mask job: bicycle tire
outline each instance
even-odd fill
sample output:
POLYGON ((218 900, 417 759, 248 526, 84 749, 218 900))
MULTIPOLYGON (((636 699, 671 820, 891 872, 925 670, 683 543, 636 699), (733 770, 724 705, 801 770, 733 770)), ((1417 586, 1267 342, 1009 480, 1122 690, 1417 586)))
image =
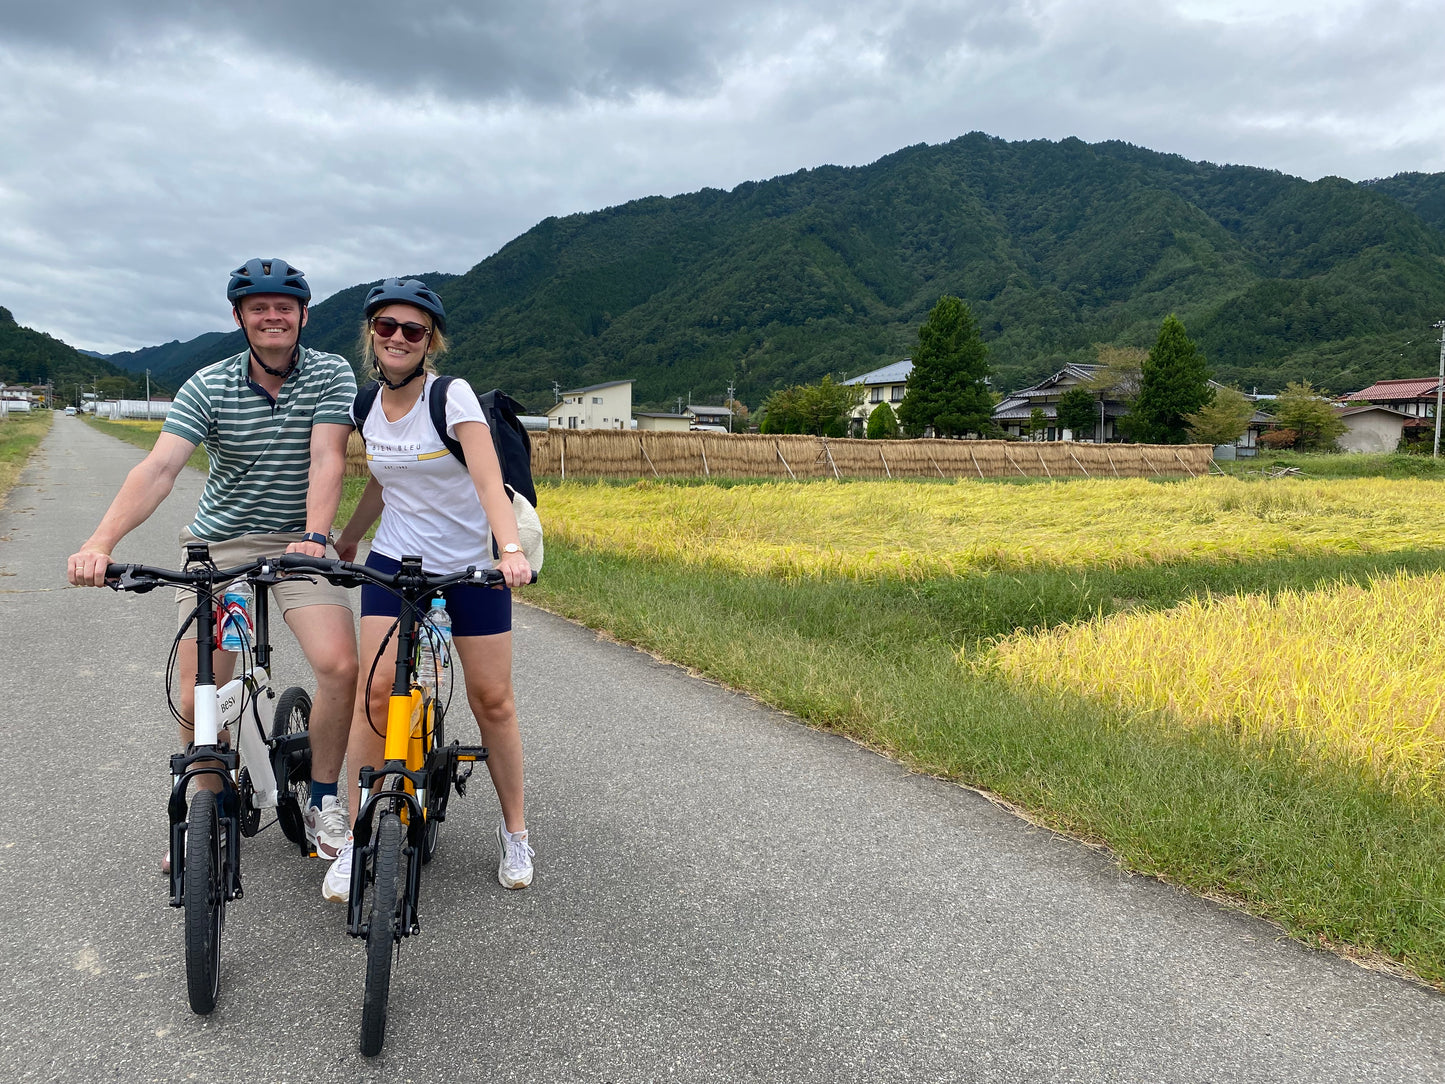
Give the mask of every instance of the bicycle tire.
MULTIPOLYGON (((305 760, 287 773, 287 778, 278 780, 277 819, 286 838, 304 850, 309 849, 302 815, 309 799, 310 775, 310 750, 308 745, 305 760)), ((312 705, 311 699, 305 688, 289 687, 279 696, 274 714, 271 737, 274 739, 297 733, 309 732, 309 721, 312 705)))
POLYGON ((219 987, 219 960, 225 901, 220 830, 215 792, 197 789, 189 805, 184 865, 182 870, 187 985, 190 1008, 198 1015, 207 1015, 214 1009, 219 987))
POLYGON ((381 814, 376 834, 366 948, 366 965, 360 1041, 360 1052, 371 1058, 379 1053, 384 1042, 392 965, 395 954, 400 899, 399 890, 403 840, 401 823, 396 813, 389 811, 381 814))

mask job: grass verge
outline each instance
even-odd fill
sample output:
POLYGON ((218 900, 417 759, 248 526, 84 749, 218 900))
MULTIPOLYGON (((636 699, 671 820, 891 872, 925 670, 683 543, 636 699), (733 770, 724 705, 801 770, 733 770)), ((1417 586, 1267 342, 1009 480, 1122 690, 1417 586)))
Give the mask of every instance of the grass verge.
POLYGON ((0 425, 0 503, 4 502, 30 455, 48 431, 52 421, 52 410, 38 410, 26 414, 12 413, 0 425))
POLYGON ((1211 730, 1178 730, 1111 711, 1075 696, 1024 691, 959 665, 957 650, 987 636, 1050 623, 1110 605, 1165 605, 1210 583, 1225 590, 1312 583, 1383 567, 1441 568, 1445 556, 1437 552, 1120 571, 960 577, 912 584, 825 579, 788 583, 719 570, 549 545, 545 575, 526 597, 545 607, 700 671, 816 725, 845 734, 909 766, 996 794, 1051 828, 1109 847, 1124 866, 1232 903, 1279 923, 1294 937, 1356 955, 1383 957, 1430 984, 1445 984, 1445 810, 1438 801, 1391 794, 1362 774, 1317 760, 1283 740, 1264 746, 1211 730))

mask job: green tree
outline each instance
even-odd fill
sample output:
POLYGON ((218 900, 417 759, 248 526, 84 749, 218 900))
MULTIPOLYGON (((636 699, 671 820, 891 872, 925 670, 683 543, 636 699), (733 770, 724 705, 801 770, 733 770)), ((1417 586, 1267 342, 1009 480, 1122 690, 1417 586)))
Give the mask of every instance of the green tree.
POLYGON ((1031 410, 1028 425, 1028 435, 1030 440, 1039 440, 1046 430, 1048 425, 1048 419, 1044 410, 1039 407, 1035 407, 1031 410))
POLYGON ((896 416, 891 406, 886 402, 881 402, 870 412, 867 423, 866 433, 867 439, 886 439, 897 438, 900 434, 900 427, 896 416))
POLYGON ((844 436, 849 414, 862 401, 863 391, 861 385, 839 384, 828 374, 818 384, 794 386, 774 392, 764 404, 765 415, 760 430, 765 433, 802 433, 825 436, 844 436))
POLYGON ((1336 439, 1349 428, 1332 406, 1325 391, 1314 388, 1307 379, 1302 382, 1290 382, 1277 398, 1275 404, 1275 418, 1282 429, 1292 429, 1297 433, 1294 446, 1298 450, 1315 451, 1329 451, 1335 448, 1336 439))
POLYGON ((1074 440, 1089 440, 1093 438, 1099 414, 1098 401, 1086 388, 1074 387, 1065 391, 1061 396, 1056 407, 1059 428, 1071 430, 1074 440))
POLYGON ((1139 393, 1130 412, 1128 430, 1133 439, 1147 443, 1180 444, 1188 440, 1187 415, 1196 413, 1213 399, 1206 362, 1186 333, 1183 324, 1171 314, 1163 322, 1154 346, 1143 363, 1139 393))
POLYGON ((1212 402, 1186 417, 1190 434, 1196 442, 1213 445, 1232 444, 1246 432, 1256 411, 1254 402, 1237 389, 1231 388, 1217 389, 1212 402))
POLYGON ((960 436, 967 433, 990 433, 998 428, 991 420, 992 402, 986 380, 991 371, 987 362, 987 350, 969 307, 958 298, 946 295, 941 297, 918 332, 918 347, 913 356, 913 367, 907 381, 907 391, 897 414, 903 427, 910 435, 918 436, 931 426, 936 436, 960 436))

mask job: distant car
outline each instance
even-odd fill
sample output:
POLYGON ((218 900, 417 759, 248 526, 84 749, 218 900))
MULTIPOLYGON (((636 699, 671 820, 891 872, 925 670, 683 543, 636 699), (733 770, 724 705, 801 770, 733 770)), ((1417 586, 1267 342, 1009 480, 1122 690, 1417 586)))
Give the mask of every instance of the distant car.
POLYGON ((77 409, 73 406, 69 406, 65 408, 65 414, 68 416, 74 415, 77 413, 77 409))

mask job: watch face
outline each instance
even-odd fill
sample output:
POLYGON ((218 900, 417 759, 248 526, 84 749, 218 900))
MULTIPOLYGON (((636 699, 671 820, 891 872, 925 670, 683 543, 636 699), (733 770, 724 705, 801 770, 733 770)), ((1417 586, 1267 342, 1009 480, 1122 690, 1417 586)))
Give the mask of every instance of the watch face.
POLYGON ((503 553, 514 553, 521 552, 521 546, 515 543, 509 543, 503 547, 503 553))

